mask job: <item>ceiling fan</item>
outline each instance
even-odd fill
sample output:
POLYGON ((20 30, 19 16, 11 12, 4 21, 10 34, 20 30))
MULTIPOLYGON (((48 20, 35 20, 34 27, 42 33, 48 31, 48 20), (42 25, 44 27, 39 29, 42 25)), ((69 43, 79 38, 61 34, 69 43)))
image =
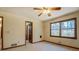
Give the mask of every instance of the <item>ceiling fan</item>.
POLYGON ((61 10, 61 7, 43 7, 39 8, 32 8, 35 10, 42 11, 37 15, 40 16, 43 14, 48 14, 46 15, 51 16, 51 13, 49 12, 53 11, 57 11, 61 10))

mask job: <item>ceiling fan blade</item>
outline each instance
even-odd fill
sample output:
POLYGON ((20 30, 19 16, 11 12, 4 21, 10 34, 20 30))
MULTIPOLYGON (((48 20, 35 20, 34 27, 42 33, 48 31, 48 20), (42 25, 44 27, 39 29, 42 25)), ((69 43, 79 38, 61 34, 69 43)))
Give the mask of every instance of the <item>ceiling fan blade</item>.
POLYGON ((48 10, 48 8, 44 7, 43 8, 44 10, 48 10))
POLYGON ((37 16, 40 16, 44 13, 41 13, 37 16))
POLYGON ((61 7, 52 7, 54 8, 50 8, 48 9, 52 11, 53 10, 61 10, 61 7))
POLYGON ((35 10, 43 10, 40 8, 32 8, 35 10))

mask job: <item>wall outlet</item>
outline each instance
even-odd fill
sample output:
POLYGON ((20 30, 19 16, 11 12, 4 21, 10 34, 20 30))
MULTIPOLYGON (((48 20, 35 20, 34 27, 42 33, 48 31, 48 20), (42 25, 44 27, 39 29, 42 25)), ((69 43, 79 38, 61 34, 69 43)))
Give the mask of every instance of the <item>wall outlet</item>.
POLYGON ((40 35, 40 38, 42 38, 42 35, 40 35))

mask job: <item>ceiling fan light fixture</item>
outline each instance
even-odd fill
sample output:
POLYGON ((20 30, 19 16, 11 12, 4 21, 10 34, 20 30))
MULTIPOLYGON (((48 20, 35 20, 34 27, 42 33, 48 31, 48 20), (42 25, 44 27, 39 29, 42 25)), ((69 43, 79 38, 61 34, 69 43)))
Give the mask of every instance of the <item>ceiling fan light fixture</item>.
POLYGON ((44 10, 43 13, 46 14, 51 12, 48 10, 44 10))
POLYGON ((50 12, 49 14, 48 12, 48 16, 51 16, 50 12))

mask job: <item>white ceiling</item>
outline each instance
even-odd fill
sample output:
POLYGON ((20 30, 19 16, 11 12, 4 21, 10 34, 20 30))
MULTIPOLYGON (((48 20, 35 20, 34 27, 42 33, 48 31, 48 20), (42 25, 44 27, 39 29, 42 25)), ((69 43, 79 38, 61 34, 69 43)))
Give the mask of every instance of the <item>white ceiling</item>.
POLYGON ((52 16, 50 17, 49 17, 45 14, 44 14, 39 17, 38 18, 38 13, 34 11, 36 10, 33 10, 33 7, 0 7, 0 11, 12 13, 26 17, 28 16, 28 17, 36 19, 45 20, 49 20, 51 18, 55 18, 66 14, 74 12, 79 10, 79 8, 77 7, 61 7, 63 8, 59 11, 53 11, 51 12, 52 16))

